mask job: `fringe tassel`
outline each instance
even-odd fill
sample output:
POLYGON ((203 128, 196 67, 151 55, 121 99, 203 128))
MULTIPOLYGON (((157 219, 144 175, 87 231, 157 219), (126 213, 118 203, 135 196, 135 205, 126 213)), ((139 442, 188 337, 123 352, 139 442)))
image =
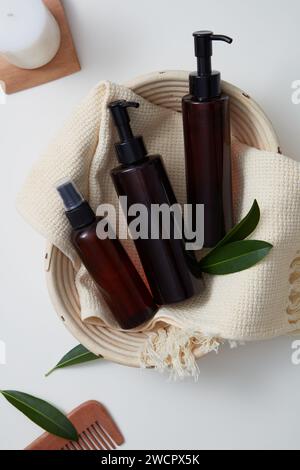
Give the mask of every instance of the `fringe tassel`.
POLYGON ((160 328, 155 332, 150 334, 149 338, 144 348, 141 352, 141 367, 153 367, 160 372, 168 371, 170 380, 182 379, 186 377, 192 377, 197 381, 200 373, 194 353, 197 348, 197 355, 205 355, 212 351, 218 352, 219 347, 221 343, 220 339, 214 336, 208 335, 198 332, 184 330, 171 326, 167 328, 160 328))

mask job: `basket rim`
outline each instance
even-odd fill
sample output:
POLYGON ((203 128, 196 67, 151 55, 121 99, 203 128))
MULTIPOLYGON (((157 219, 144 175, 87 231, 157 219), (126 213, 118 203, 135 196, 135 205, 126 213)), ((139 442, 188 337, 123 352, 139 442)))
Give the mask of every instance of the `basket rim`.
MULTIPOLYGON (((130 333, 112 329, 106 326, 99 326, 94 329, 106 334, 108 338, 112 335, 117 342, 126 338, 126 342, 130 342, 130 338, 135 339, 136 353, 135 355, 130 352, 130 348, 126 350, 125 346, 119 352, 111 347, 106 347, 94 338, 95 332, 88 334, 89 326, 85 324, 79 319, 81 327, 69 311, 60 295, 60 279, 57 279, 57 259, 61 256, 71 263, 55 246, 48 242, 46 249, 46 260, 45 264, 46 282, 50 298, 57 314, 61 319, 67 328, 76 339, 94 354, 103 356, 107 359, 119 364, 134 367, 140 367, 138 350, 140 349, 142 343, 147 340, 148 333, 130 333)), ((278 152, 279 146, 279 142, 275 131, 270 120, 258 103, 254 100, 245 92, 236 86, 223 80, 222 85, 223 91, 231 95, 236 101, 237 105, 241 102, 245 103, 249 109, 256 118, 258 123, 263 126, 266 148, 268 151, 278 152)), ((181 92, 184 85, 186 88, 189 71, 179 70, 164 70, 166 71, 151 72, 134 78, 125 82, 124 85, 138 93, 140 89, 146 90, 153 89, 154 85, 171 82, 176 85, 181 92)), ((198 358, 203 354, 196 350, 194 352, 196 358, 198 358)))

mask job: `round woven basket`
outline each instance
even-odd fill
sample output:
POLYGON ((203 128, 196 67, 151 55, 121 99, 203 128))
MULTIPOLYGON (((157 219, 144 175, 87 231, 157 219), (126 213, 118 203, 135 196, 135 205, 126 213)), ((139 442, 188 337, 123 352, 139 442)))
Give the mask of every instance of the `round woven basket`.
MULTIPOLYGON (((125 365, 139 367, 139 352, 147 338, 147 334, 117 331, 109 328, 89 325, 82 323, 80 316, 80 307, 75 282, 73 266, 66 256, 55 247, 51 245, 47 248, 46 261, 47 284, 50 296, 57 313, 68 329, 78 341, 94 354, 101 355, 110 360, 125 365)), ((232 134, 242 142, 254 147, 265 150, 279 152, 279 145, 276 135, 271 123, 262 110, 248 94, 236 87, 226 82, 222 82, 222 91, 231 97, 231 110, 232 134)), ((188 93, 188 72, 182 71, 166 71, 153 73, 136 78, 124 84, 135 92, 152 103, 181 112, 181 98, 188 93)), ((198 355, 196 350, 194 355, 198 355)))

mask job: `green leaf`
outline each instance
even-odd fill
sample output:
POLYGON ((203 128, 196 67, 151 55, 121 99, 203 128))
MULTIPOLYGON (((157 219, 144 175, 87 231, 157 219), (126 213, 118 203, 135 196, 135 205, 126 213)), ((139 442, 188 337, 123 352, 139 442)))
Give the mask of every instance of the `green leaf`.
POLYGON ((256 200, 254 200, 253 204, 250 210, 246 216, 235 226, 229 231, 221 241, 217 244, 215 248, 218 248, 232 242, 243 240, 247 237, 254 231, 258 224, 260 219, 260 211, 259 206, 256 200))
POLYGON ((80 344, 67 353, 58 363, 58 364, 47 373, 46 376, 47 377, 53 372, 58 369, 80 364, 102 358, 102 356, 98 356, 88 351, 85 347, 80 344))
POLYGON ((241 241, 237 241, 214 249, 198 263, 203 272, 211 274, 223 275, 238 272, 249 268, 255 265, 267 255, 273 246, 265 241, 249 240, 245 240, 241 241))
POLYGON ((48 403, 40 399, 18 391, 0 391, 1 394, 5 397, 7 401, 29 418, 32 421, 46 431, 54 435, 73 441, 78 441, 78 433, 73 425, 64 414, 48 403))

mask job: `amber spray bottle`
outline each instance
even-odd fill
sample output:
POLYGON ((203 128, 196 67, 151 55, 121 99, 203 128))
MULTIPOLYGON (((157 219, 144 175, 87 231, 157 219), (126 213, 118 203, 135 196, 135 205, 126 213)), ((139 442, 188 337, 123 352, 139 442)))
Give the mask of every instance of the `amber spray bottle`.
POLYGON ((226 36, 214 34, 210 31, 200 31, 194 33, 195 45, 195 53, 198 63, 198 68, 196 72, 190 74, 190 94, 183 97, 182 104, 185 146, 187 193, 188 203, 193 205, 193 215, 191 223, 193 228, 195 221, 195 204, 204 204, 204 247, 214 247, 233 226, 231 158, 230 109, 229 97, 221 92, 221 77, 219 71, 212 71, 211 65, 212 47, 212 41, 224 41, 231 44, 232 39, 226 36))
POLYGON ((93 279, 119 325, 124 329, 130 329, 138 326, 153 317, 157 310, 156 306, 151 295, 119 240, 110 238, 102 239, 97 238, 97 224, 101 218, 96 217, 88 202, 83 199, 73 182, 69 180, 58 183, 57 190, 63 201, 65 208, 65 213, 72 227, 71 239, 74 246, 83 263, 93 279))
MULTIPOLYGON (((135 244, 155 301, 159 305, 171 304, 183 301, 202 291, 203 280, 194 274, 194 258, 193 253, 186 253, 183 237, 176 238, 174 229, 176 221, 173 213, 170 218, 170 238, 162 237, 165 220, 162 216, 159 235, 157 239, 151 237, 150 227, 157 223, 152 216, 151 208, 155 205, 165 205, 170 206, 178 204, 164 165, 160 155, 149 155, 146 149, 143 138, 139 136, 134 136, 130 124, 130 118, 128 112, 128 107, 139 108, 139 103, 122 100, 110 103, 109 107, 119 134, 120 142, 115 145, 116 151, 120 165, 111 172, 114 185, 119 196, 126 196, 128 208, 135 204, 142 204, 147 210, 147 224, 149 232, 147 238, 136 238, 135 244)), ((128 223, 134 219, 126 214, 128 223)))

